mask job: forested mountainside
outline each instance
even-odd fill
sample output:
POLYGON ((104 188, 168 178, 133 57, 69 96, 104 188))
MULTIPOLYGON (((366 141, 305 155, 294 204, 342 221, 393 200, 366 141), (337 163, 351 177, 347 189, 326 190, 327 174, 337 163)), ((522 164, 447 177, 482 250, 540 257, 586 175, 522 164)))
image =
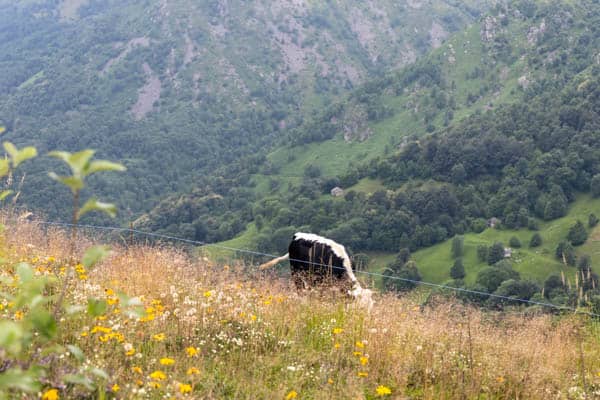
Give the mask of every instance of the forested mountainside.
MULTIPOLYGON (((345 92, 386 70, 408 64, 430 49, 438 47, 450 35, 476 20, 488 2, 483 0, 460 1, 444 0, 310 2, 302 0, 237 1, 233 0, 61 0, 40 0, 16 1, 0 0, 0 123, 3 139, 22 145, 35 145, 40 151, 96 148, 102 157, 121 160, 130 170, 126 175, 95 181, 93 187, 109 194, 125 211, 121 220, 130 220, 170 193, 188 190, 193 185, 202 185, 204 177, 220 169, 219 175, 228 177, 227 168, 238 168, 262 158, 287 131, 303 124, 306 118, 345 92)), ((56 217, 65 198, 48 183, 44 171, 52 165, 50 160, 28 170, 21 201, 56 217)))
POLYGON ((402 248, 416 249, 442 241, 456 234, 484 229, 487 218, 499 217, 507 227, 529 226, 564 215, 576 192, 599 191, 600 177, 600 114, 600 5, 595 2, 516 2, 497 6, 476 25, 448 39, 447 43, 414 65, 365 84, 328 109, 312 125, 294 130, 290 146, 279 148, 268 156, 266 162, 240 170, 234 180, 215 178, 190 194, 165 201, 137 223, 142 227, 182 233, 199 240, 222 240, 244 231, 253 233, 252 243, 261 250, 281 251, 294 230, 317 231, 350 246, 354 250, 382 250, 395 252, 402 248), (344 196, 332 197, 329 191, 336 185, 344 189, 344 196))

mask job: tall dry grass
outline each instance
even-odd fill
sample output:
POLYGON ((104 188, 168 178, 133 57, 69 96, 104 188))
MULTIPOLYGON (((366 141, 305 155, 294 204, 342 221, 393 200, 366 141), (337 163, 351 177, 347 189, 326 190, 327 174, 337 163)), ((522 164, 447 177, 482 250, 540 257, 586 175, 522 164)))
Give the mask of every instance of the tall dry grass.
MULTIPOLYGON (((108 299, 110 306, 106 314, 99 319, 81 318, 78 323, 63 327, 62 342, 77 342, 87 355, 89 364, 104 369, 111 376, 105 388, 113 398, 207 398, 279 399, 290 398, 325 399, 368 399, 382 397, 405 399, 568 399, 600 398, 600 349, 597 323, 579 316, 525 315, 518 313, 487 312, 455 302, 443 302, 431 307, 422 307, 411 298, 380 295, 370 313, 353 305, 335 291, 325 290, 299 294, 286 282, 266 274, 248 273, 252 269, 243 265, 214 265, 206 260, 192 260, 184 251, 168 246, 128 246, 115 245, 111 256, 83 279, 74 280, 69 297, 70 304, 84 304, 89 295, 108 299), (140 319, 127 317, 120 308, 117 292, 140 297, 146 308, 146 316, 140 319)), ((59 230, 44 231, 33 222, 7 222, 0 255, 11 261, 27 260, 35 265, 59 265, 69 257, 68 234, 59 230)), ((59 382, 49 382, 60 389, 63 398, 72 398, 78 391, 59 382)), ((92 242, 80 237, 79 251, 92 242)), ((54 268, 45 268, 43 273, 53 273, 54 268)))

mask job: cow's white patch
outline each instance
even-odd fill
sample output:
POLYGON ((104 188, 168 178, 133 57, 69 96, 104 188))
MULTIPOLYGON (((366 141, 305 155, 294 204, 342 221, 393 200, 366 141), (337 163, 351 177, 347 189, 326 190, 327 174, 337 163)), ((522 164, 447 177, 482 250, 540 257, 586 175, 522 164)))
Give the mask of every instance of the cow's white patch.
POLYGON ((348 276, 353 284, 357 284, 360 289, 360 285, 353 272, 350 259, 346 251, 344 246, 334 241, 315 234, 299 232, 294 234, 294 240, 301 239, 309 241, 323 244, 329 246, 336 256, 342 259, 346 271, 348 276))

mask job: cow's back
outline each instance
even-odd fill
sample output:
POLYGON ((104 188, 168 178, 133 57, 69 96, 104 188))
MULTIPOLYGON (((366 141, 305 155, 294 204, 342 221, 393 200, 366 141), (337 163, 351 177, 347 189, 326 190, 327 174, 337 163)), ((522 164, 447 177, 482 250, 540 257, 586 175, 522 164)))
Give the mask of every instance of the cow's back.
POLYGON ((320 276, 325 276, 329 275, 339 279, 343 277, 346 272, 343 263, 343 259, 336 255, 329 245, 318 242, 307 240, 300 238, 294 238, 290 244, 288 249, 289 257, 292 273, 304 272, 320 276))

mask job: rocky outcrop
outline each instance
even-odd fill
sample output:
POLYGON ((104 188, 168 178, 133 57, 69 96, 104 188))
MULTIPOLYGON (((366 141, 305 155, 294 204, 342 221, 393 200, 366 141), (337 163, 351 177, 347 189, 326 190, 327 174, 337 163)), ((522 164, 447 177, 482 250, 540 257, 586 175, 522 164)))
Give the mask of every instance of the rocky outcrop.
POLYGON ((490 42, 496 37, 498 28, 498 21, 496 17, 487 15, 482 21, 480 33, 481 40, 484 42, 490 42))

